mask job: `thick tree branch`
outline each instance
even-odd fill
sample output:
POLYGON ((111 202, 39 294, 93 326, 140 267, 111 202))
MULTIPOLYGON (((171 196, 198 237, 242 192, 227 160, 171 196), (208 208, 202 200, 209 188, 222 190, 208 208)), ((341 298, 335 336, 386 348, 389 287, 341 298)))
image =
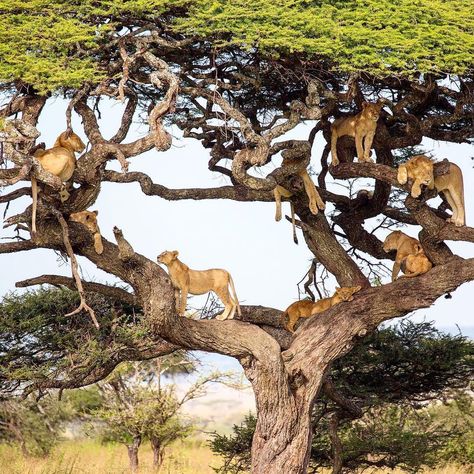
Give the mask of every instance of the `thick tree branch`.
POLYGON ((195 200, 214 199, 229 199, 239 201, 274 201, 273 193, 267 191, 258 191, 247 188, 243 186, 225 186, 217 188, 199 188, 177 189, 171 189, 159 184, 154 183, 148 175, 138 172, 130 172, 125 175, 112 171, 106 170, 104 173, 104 180, 117 183, 127 183, 138 182, 144 194, 149 195, 155 195, 170 201, 189 199, 195 200))
MULTIPOLYGON (((116 300, 124 302, 133 305, 137 305, 136 296, 121 288, 94 282, 87 282, 83 281, 82 284, 86 292, 93 292, 102 294, 110 297, 116 300)), ((58 275, 40 275, 42 276, 35 277, 20 281, 19 281, 14 285, 18 288, 23 288, 36 285, 48 284, 56 286, 64 286, 71 289, 76 290, 76 284, 75 279, 58 275)))

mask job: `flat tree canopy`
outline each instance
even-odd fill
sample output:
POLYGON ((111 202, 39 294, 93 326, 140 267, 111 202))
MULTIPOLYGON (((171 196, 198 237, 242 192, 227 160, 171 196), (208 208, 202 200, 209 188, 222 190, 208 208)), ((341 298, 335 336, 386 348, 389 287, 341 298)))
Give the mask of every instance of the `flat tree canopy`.
MULTIPOLYGON (((447 203, 435 208, 425 202, 435 194, 426 189, 419 198, 410 197, 410 183, 402 185, 397 180, 397 163, 408 158, 425 137, 451 143, 471 143, 474 137, 474 1, 413 0, 305 1, 234 0, 230 1, 139 0, 119 1, 2 0, 1 5, 0 83, 5 104, 0 111, 2 147, 0 185, 7 187, 35 178, 41 185, 36 235, 31 235, 31 205, 4 223, 18 228, 18 239, 0 243, 0 254, 44 248, 69 254, 75 279, 46 274, 18 283, 22 287, 45 282, 79 289, 79 307, 98 321, 80 330, 96 335, 100 357, 81 358, 81 372, 74 363, 75 353, 66 354, 72 370, 34 378, 29 371, 15 371, 17 383, 30 389, 72 388, 106 377, 121 360, 155 357, 179 349, 210 351, 238 358, 254 389, 258 414, 252 449, 252 473, 304 473, 309 462, 313 407, 330 366, 383 321, 429 306, 439 297, 474 279, 474 259, 453 255, 445 240, 474 242, 474 228, 450 224, 447 203), (85 226, 68 220, 71 213, 92 207, 105 183, 139 183, 144 194, 172 201, 222 199, 246 202, 272 202, 277 184, 290 191, 299 229, 318 266, 337 280, 339 286, 362 286, 354 299, 306 320, 292 336, 279 323, 281 313, 272 307, 242 306, 242 316, 231 320, 194 320, 177 316, 173 286, 165 271, 153 261, 137 253, 126 239, 127 229, 114 229, 115 242, 103 241, 103 253, 96 253, 92 236, 85 226), (152 149, 165 153, 172 146, 171 123, 209 150, 208 171, 226 178, 228 185, 209 188, 169 189, 142 172, 128 172, 128 161, 152 149), (69 101, 65 121, 69 133, 73 111, 80 117, 89 146, 78 158, 68 199, 59 199, 62 182, 41 167, 32 155, 39 135, 36 125, 48 100, 60 96, 69 101), (401 224, 420 227, 419 239, 434 267, 426 274, 380 286, 377 271, 380 259, 396 257, 386 253, 369 220, 379 218, 384 229, 394 229, 401 224), (365 101, 374 102, 379 98, 388 106, 380 114, 372 147, 374 162, 356 163, 354 140, 346 135, 336 142, 340 165, 328 166, 332 120, 361 112, 365 101), (80 281, 74 255, 82 256, 128 285, 122 288, 80 281), (148 341, 114 353, 100 351, 101 335, 122 326, 148 341), (107 140, 98 123, 102 98, 126 102, 118 131, 107 140), (86 297, 87 289, 138 308, 140 318, 116 318, 86 297), (328 208, 313 215, 299 175, 311 163, 318 172, 317 189, 328 208), (347 184, 354 177, 374 179, 373 193, 332 192, 326 187, 330 176, 347 184), (309 135, 289 140, 285 134, 305 121, 313 126, 309 135), (149 126, 146 134, 135 140, 126 139, 137 119, 149 126), (292 162, 265 175, 262 166, 281 157, 292 162), (327 143, 317 161, 311 145, 320 131, 327 143), (119 160, 122 173, 106 167, 111 160, 119 160)), ((15 350, 18 358, 29 357, 28 346, 39 349, 34 338, 18 342, 15 327, 3 350, 15 350)), ((0 203, 9 203, 30 193, 30 186, 15 187, 0 195, 0 203)))

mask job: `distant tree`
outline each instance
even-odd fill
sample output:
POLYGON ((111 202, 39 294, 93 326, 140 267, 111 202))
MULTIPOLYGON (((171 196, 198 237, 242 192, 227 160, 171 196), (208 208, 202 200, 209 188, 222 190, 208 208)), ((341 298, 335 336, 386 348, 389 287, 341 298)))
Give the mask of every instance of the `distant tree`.
POLYGON ((168 373, 189 372, 195 366, 184 353, 180 358, 176 353, 171 356, 158 359, 158 367, 153 368, 147 363, 124 364, 116 369, 107 380, 97 385, 103 397, 102 406, 92 414, 96 417, 106 423, 106 428, 102 430, 101 436, 104 441, 113 441, 126 444, 132 472, 136 472, 139 464, 138 451, 141 444, 146 438, 150 441, 154 454, 153 461, 156 468, 161 467, 165 448, 175 440, 186 437, 193 429, 192 422, 181 415, 181 408, 187 402, 205 394, 207 384, 214 382, 221 382, 228 378, 226 374, 212 373, 200 378, 187 389, 184 394, 178 396, 174 384, 163 385, 160 378, 168 373))
POLYGON ((450 441, 443 449, 440 454, 441 459, 447 462, 454 462, 460 465, 465 465, 467 472, 468 466, 472 469, 474 465, 474 401, 472 393, 460 394, 448 402, 435 408, 433 414, 436 418, 437 423, 446 427, 446 429, 455 429, 460 430, 462 434, 454 440, 450 441))
POLYGON ((69 418, 72 414, 65 405, 60 403, 55 397, 45 397, 38 401, 31 396, 24 400, 13 398, 0 401, 0 442, 11 443, 19 446, 24 456, 46 456, 60 439, 63 422, 69 418))
MULTIPOLYGON (((448 459, 450 452, 457 461, 469 462, 469 455, 454 448, 459 440, 469 447, 469 437, 474 435, 472 424, 460 426, 453 421, 440 423, 439 411, 425 408, 432 401, 452 397, 467 412, 472 403, 471 398, 459 395, 469 389, 474 371, 474 343, 460 335, 451 336, 435 329, 432 323, 414 323, 404 319, 398 326, 381 329, 365 339, 350 353, 335 364, 323 388, 323 394, 317 402, 313 416, 315 423, 310 464, 313 469, 333 466, 333 473, 373 466, 394 468, 398 466, 416 472, 422 464, 432 465, 448 459)), ((212 450, 224 457, 224 465, 219 472, 235 474, 249 468, 251 443, 256 421, 254 415, 248 415, 240 427, 235 425, 231 436, 213 435, 212 450)))

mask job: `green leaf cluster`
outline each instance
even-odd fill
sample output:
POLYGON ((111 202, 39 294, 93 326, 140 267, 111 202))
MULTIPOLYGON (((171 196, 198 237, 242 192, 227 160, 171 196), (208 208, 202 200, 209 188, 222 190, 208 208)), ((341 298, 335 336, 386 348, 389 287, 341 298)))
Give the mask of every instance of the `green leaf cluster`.
MULTIPOLYGON (((109 41, 136 28, 153 28, 158 24, 172 34, 181 34, 199 39, 216 48, 257 50, 264 57, 320 61, 322 67, 334 73, 367 73, 380 77, 390 75, 411 77, 419 73, 452 74, 459 75, 472 73, 474 49, 474 0, 453 1, 439 0, 285 0, 278 2, 267 0, 128 0, 124 1, 62 0, 0 0, 0 82, 10 84, 17 79, 32 85, 41 93, 53 92, 66 88, 77 88, 87 82, 96 83, 107 75, 107 66, 117 59, 117 47, 109 41)), ((183 49, 183 58, 189 55, 183 49)))
POLYGON ((321 0, 317 1, 289 0, 274 2, 267 0, 236 1, 215 0, 211 2, 202 0, 193 4, 188 17, 176 21, 180 28, 188 34, 195 34, 205 38, 218 36, 216 44, 236 44, 251 48, 255 47, 277 55, 281 53, 288 54, 304 53, 308 59, 320 58, 327 62, 335 72, 365 72, 378 76, 398 74, 411 76, 415 73, 441 73, 462 74, 472 69, 474 48, 474 0, 456 1, 434 0, 321 0))
POLYGON ((16 398, 0 401, 0 442, 20 445, 23 455, 43 456, 48 454, 61 438, 61 430, 64 421, 68 420, 72 415, 71 406, 60 402, 54 397, 48 396, 38 401, 31 396, 23 400, 16 398))

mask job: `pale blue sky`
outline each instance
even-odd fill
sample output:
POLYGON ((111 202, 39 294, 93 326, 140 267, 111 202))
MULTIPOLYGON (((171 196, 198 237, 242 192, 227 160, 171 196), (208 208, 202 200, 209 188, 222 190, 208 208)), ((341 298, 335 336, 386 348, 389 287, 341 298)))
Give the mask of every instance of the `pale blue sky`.
MULTIPOLYGON (((115 225, 122 229, 135 250, 154 260, 162 250, 179 250, 181 259, 192 268, 201 269, 216 267, 226 268, 233 276, 241 304, 256 304, 283 309, 298 298, 296 284, 306 272, 312 256, 301 237, 299 247, 292 242, 290 225, 287 221, 274 222, 274 203, 240 203, 228 200, 168 202, 158 197, 149 197, 142 194, 138 184, 104 184, 98 201, 91 209, 99 209, 99 223, 104 237, 113 241, 112 229, 115 225)), ((142 171, 150 175, 155 182, 171 187, 205 187, 225 185, 227 178, 207 170, 208 152, 192 139, 179 139, 180 131, 173 127, 173 147, 165 153, 153 151, 130 160, 130 171, 142 171)), ((0 296, 13 289, 16 281, 46 273, 70 275, 69 265, 58 266, 56 254, 47 250, 36 250, 9 255, 0 255, 0 296)), ((439 327, 458 325, 468 331, 474 324, 472 306, 474 283, 470 283, 455 291, 451 300, 439 299, 432 308, 420 310, 415 317, 435 320, 439 327)), ((474 155, 472 146, 446 144, 426 140, 425 149, 432 151, 437 159, 447 158, 461 166, 464 172, 467 224, 474 225, 474 200, 470 187, 474 181, 473 161, 469 158, 474 155)), ((64 112, 66 105, 62 99, 49 100, 39 123, 40 139, 50 146, 58 134, 64 130, 64 112)), ((123 105, 117 103, 103 107, 100 124, 105 136, 111 136, 118 126, 123 105)), ((79 258, 84 279, 113 282, 113 278, 96 269, 89 261, 79 258)), ((449 242, 453 251, 464 257, 473 257, 474 244, 449 242)), ((323 146, 320 134, 313 148, 313 167, 318 173, 320 154, 323 146)), ((24 197, 10 207, 7 215, 11 215, 27 206, 30 198, 24 197)), ((293 138, 306 136, 313 123, 308 123, 291 132, 293 138)), ((129 139, 145 133, 146 128, 137 124, 131 132, 129 139)), ((73 123, 75 132, 84 135, 79 120, 75 115, 73 123)), ((1 229, 0 234, 2 238, 13 235, 12 229, 1 229)), ((404 231, 415 237, 418 232, 418 228, 408 227, 404 231)), ((331 182, 328 188, 341 193, 341 188, 331 182)), ((114 162, 108 166, 119 171, 118 164, 114 162)), ((289 213, 288 203, 283 203, 284 212, 289 213)))

